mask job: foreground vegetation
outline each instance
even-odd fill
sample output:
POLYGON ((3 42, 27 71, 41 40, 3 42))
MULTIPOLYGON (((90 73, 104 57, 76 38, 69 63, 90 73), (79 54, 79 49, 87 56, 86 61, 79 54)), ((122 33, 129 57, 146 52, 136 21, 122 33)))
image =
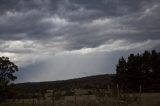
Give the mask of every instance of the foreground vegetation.
POLYGON ((123 93, 116 94, 112 94, 103 89, 104 90, 99 91, 89 90, 80 90, 74 91, 78 93, 77 94, 75 93, 71 95, 63 95, 63 93, 65 92, 61 91, 61 95, 54 95, 53 97, 52 92, 50 92, 51 94, 47 96, 47 92, 45 97, 36 97, 25 99, 27 98, 16 99, 12 99, 8 100, 0 105, 1 106, 159 106, 160 102, 159 100, 160 96, 160 93, 141 93, 143 94, 137 93, 133 93, 121 94, 123 93))

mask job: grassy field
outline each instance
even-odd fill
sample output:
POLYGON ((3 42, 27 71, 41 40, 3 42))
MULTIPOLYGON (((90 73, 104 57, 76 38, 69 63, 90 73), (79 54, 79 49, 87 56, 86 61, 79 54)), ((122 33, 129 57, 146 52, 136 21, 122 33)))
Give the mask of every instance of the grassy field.
POLYGON ((2 104, 0 104, 0 106, 159 106, 160 102, 160 93, 151 93, 133 94, 118 94, 118 95, 107 93, 102 90, 104 92, 97 92, 93 94, 93 91, 87 93, 83 90, 79 91, 76 91, 77 94, 76 95, 66 96, 62 96, 58 98, 54 97, 50 97, 50 96, 43 98, 22 99, 9 100, 6 102, 2 104))
POLYGON ((142 106, 160 106, 160 93, 145 93, 143 94, 142 95, 142 101, 141 99, 142 106))

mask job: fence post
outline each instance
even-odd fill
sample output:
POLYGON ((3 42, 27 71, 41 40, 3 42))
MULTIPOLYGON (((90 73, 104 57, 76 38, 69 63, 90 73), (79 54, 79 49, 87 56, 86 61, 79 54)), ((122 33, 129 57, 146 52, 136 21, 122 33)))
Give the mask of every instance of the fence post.
POLYGON ((53 89, 52 94, 52 106, 55 106, 55 91, 53 89))
POLYGON ((24 106, 24 93, 23 95, 22 102, 23 106, 24 106))
POLYGON ((117 94, 119 98, 119 85, 117 83, 117 94))
POLYGON ((141 95, 142 91, 142 85, 140 85, 139 88, 139 92, 141 95))
POLYGON ((76 92, 75 90, 74 96, 75 106, 77 105, 76 101, 77 102, 76 92))
POLYGON ((34 103, 34 98, 33 96, 32 101, 33 106, 35 106, 34 103))
POLYGON ((139 89, 140 99, 139 97, 140 106, 142 105, 142 84, 141 86, 140 84, 139 89))

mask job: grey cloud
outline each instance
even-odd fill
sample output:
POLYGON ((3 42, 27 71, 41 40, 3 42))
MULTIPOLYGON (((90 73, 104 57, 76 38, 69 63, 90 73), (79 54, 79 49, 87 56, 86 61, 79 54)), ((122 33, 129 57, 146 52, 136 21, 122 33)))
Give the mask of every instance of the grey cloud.
POLYGON ((66 0, 67 2, 67 7, 65 4, 64 7, 62 7, 66 9, 62 9, 63 15, 72 20, 76 20, 84 22, 91 20, 99 18, 103 18, 108 17, 112 18, 113 17, 117 17, 129 15, 134 14, 138 12, 138 13, 142 11, 143 11, 143 7, 149 4, 153 4, 157 2, 154 0, 137 0, 139 1, 129 0, 125 1, 119 0, 90 0, 66 0), (73 7, 75 8, 70 8, 73 7))
POLYGON ((152 38, 149 33, 154 34, 153 38, 157 38, 159 31, 158 29, 160 25, 158 19, 159 14, 158 11, 160 6, 157 1, 151 0, 146 1, 144 0, 135 1, 131 0, 124 1, 116 0, 115 1, 111 0, 103 0, 99 1, 95 0, 90 1, 82 0, 81 1, 77 0, 57 0, 52 1, 48 0, 44 1, 43 0, 37 1, 36 0, 32 1, 17 0, 13 1, 9 1, 7 2, 2 0, 1 6, 2 10, 0 11, 5 11, 0 18, 0 35, 1 39, 38 39, 40 40, 53 38, 58 36, 62 36, 67 37, 66 40, 68 40, 69 44, 75 44, 74 41, 78 44, 76 48, 82 48, 86 46, 95 47, 105 42, 110 39, 122 38, 127 39, 133 36, 137 36, 136 40, 137 39, 142 39, 148 36, 152 38), (43 19, 51 17, 55 17, 53 16, 57 16, 60 18, 65 19, 70 23, 67 25, 58 29, 57 30, 57 26, 52 24, 51 22, 49 23, 42 22, 43 19), (84 24, 89 24, 93 21, 99 19, 104 19, 107 18, 113 19, 114 23, 111 23, 111 25, 107 25, 108 23, 104 26, 100 26, 96 29, 97 28, 86 28, 84 24), (158 7, 152 9, 152 13, 145 16, 142 16, 145 14, 145 10, 152 8, 155 4, 158 7), (128 33, 128 30, 131 30, 136 33, 128 33), (121 32, 117 34, 117 30, 121 30, 121 32), (99 34, 100 30, 103 34, 99 34), (142 17, 138 20, 137 17, 142 17), (112 25, 114 27, 109 27, 112 25), (125 29, 122 28, 125 26, 125 29), (108 32, 105 31, 108 30, 108 32))
MULTIPOLYGON (((14 11, 12 12, 16 11, 20 12, 24 12, 34 9, 38 10, 42 10, 45 9, 49 4, 50 6, 50 2, 52 1, 48 0, 37 0, 39 1, 35 0, 26 0, 28 1, 24 0, 6 0, 8 1, 4 0, 1 0, 0 3, 1 1, 0 6, 1 8, 0 13, 3 14, 8 11, 14 11)), ((58 0, 54 0, 55 3, 52 4, 52 7, 56 7, 57 3, 57 1, 60 1, 58 0)))
POLYGON ((11 39, 22 39, 26 37, 31 37, 31 38, 35 36, 36 37, 37 35, 37 39, 39 37, 43 37, 43 36, 48 33, 45 33, 45 32, 49 26, 50 25, 47 25, 40 23, 40 21, 43 16, 43 14, 38 11, 35 10, 31 11, 26 12, 28 13, 10 12, 6 13, 6 15, 1 16, 0 21, 1 19, 0 28, 1 38, 8 39, 6 38, 11 39), (20 34, 23 34, 19 36, 16 36, 20 34))

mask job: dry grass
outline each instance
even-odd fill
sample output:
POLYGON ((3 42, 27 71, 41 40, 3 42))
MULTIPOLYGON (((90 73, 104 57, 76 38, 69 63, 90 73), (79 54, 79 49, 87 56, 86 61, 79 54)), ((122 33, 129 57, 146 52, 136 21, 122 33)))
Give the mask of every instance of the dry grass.
POLYGON ((138 94, 123 94, 118 96, 112 95, 108 95, 106 94, 102 96, 103 95, 96 95, 98 94, 90 95, 86 95, 68 96, 64 96, 59 99, 55 100, 53 105, 53 102, 51 98, 42 99, 23 99, 15 100, 14 102, 12 101, 11 100, 3 104, 0 104, 0 106, 159 106, 160 102, 160 93, 145 93, 140 95, 138 94))

